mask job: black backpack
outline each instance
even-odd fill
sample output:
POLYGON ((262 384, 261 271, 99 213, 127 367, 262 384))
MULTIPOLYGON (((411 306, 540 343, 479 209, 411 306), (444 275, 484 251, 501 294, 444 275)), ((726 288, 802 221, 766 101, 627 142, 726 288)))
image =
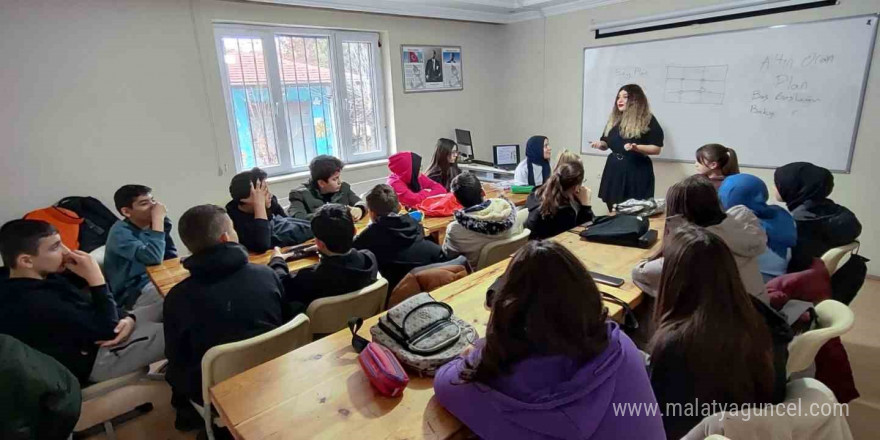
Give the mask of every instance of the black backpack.
POLYGON ((650 248, 657 240, 657 231, 649 229, 649 222, 647 218, 629 215, 619 215, 613 216, 605 216, 596 218, 591 226, 579 234, 588 241, 616 245, 643 248, 650 248))
POLYGON ((98 200, 92 197, 84 197, 73 196, 66 197, 59 201, 56 206, 67 209, 76 213, 84 220, 80 227, 80 233, 79 237, 80 249, 86 252, 90 252, 106 244, 110 229, 114 223, 118 220, 117 216, 98 200))

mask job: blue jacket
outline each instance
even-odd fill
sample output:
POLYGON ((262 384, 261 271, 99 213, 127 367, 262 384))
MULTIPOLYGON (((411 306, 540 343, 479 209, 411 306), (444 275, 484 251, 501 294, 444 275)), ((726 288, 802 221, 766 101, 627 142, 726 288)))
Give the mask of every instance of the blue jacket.
POLYGON ((153 231, 152 229, 140 229, 128 220, 117 221, 111 228, 109 233, 105 252, 104 271, 110 288, 117 303, 127 308, 131 308, 139 295, 142 288, 150 282, 145 267, 160 264, 163 260, 177 257, 177 250, 170 235, 172 226, 170 221, 166 216, 164 224, 164 232, 153 231))

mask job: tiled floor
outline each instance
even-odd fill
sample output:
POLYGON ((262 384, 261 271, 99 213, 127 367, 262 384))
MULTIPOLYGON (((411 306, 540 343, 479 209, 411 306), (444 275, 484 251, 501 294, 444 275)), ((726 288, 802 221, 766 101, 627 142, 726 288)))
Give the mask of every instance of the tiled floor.
MULTIPOLYGON (((877 434, 880 430, 880 337, 880 281, 869 280, 851 305, 856 315, 855 327, 843 338, 853 369, 857 386, 862 396, 850 404, 849 424, 856 440, 877 438, 877 434)), ((78 429, 90 426, 101 420, 148 401, 152 402, 155 408, 152 412, 117 427, 117 438, 124 440, 195 439, 197 432, 183 433, 176 431, 173 425, 175 414, 170 404, 170 389, 165 382, 146 381, 140 384, 119 390, 85 405, 78 429)), ((104 439, 104 434, 92 438, 104 439)))

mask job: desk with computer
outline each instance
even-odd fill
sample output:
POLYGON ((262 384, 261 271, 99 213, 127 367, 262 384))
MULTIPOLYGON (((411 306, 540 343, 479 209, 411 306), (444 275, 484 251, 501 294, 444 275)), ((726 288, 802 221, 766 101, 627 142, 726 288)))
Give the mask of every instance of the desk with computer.
POLYGON ((514 175, 514 171, 520 160, 519 144, 515 144, 493 145, 493 162, 477 160, 474 153, 473 142, 470 131, 466 130, 456 129, 456 139, 459 149, 459 155, 462 159, 458 166, 463 170, 467 170, 477 174, 480 179, 486 181, 502 181, 511 180, 514 175))

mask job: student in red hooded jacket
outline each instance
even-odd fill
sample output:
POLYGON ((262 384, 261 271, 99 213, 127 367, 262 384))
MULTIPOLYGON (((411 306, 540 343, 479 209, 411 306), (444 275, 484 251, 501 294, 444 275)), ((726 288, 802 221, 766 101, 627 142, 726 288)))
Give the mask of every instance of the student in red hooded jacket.
POLYGON ((387 182, 394 190, 398 197, 399 202, 408 208, 413 208, 429 196, 447 193, 446 189, 420 172, 421 162, 421 157, 413 152, 400 152, 389 157, 389 169, 391 173, 388 177, 387 182))

